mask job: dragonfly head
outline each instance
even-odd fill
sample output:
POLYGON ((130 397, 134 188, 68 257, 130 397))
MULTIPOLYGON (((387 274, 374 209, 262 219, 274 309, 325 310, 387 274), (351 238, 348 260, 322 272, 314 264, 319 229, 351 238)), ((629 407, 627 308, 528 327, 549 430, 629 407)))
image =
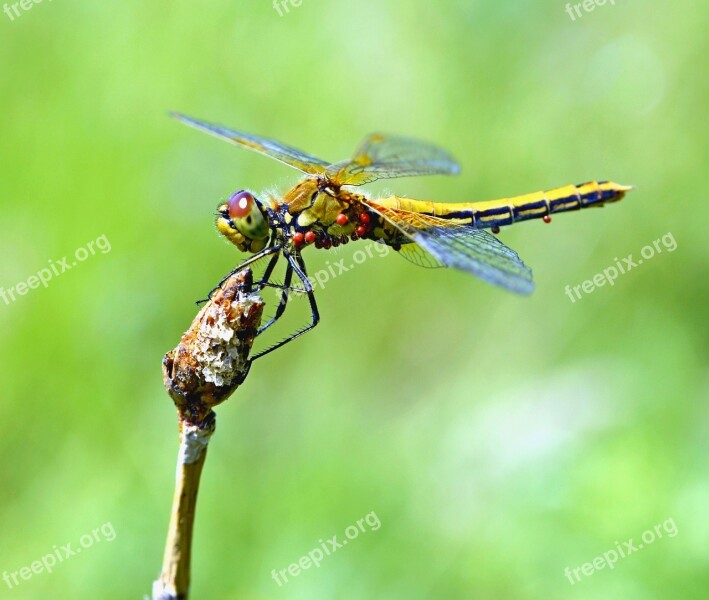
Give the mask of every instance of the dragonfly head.
POLYGON ((233 194, 226 203, 221 204, 218 208, 218 214, 216 222, 217 228, 224 236, 241 250, 245 252, 258 252, 266 246, 270 233, 266 214, 262 204, 254 195, 247 191, 240 191, 233 194))

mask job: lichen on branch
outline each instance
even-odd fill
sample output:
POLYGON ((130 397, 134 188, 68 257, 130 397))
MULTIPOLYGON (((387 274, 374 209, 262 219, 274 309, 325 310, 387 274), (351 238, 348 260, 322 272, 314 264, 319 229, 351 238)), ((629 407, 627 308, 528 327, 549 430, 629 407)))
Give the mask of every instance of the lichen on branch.
POLYGON ((259 326, 263 310, 263 302, 258 292, 253 290, 251 271, 247 269, 228 279, 217 291, 196 317, 176 348, 166 354, 163 360, 163 375, 166 388, 176 405, 181 417, 192 423, 199 423, 208 415, 211 408, 226 400, 244 379, 249 369, 248 356, 259 326))

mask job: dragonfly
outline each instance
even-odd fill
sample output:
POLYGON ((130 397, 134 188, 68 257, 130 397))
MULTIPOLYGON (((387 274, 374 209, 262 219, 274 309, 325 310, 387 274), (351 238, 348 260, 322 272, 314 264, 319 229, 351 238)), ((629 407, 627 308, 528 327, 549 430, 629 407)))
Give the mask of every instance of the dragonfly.
POLYGON ((359 187, 377 180, 421 175, 457 175, 461 167, 448 152, 431 143, 401 136, 373 133, 363 140, 350 159, 331 163, 271 139, 242 132, 177 113, 170 114, 180 122, 238 146, 270 157, 300 171, 304 177, 281 197, 270 194, 263 198, 245 188, 233 193, 217 209, 216 229, 240 250, 252 254, 221 280, 220 285, 236 272, 268 257, 260 284, 279 287, 280 301, 273 317, 259 328, 258 336, 273 325, 285 312, 289 293, 294 292, 293 277, 297 278, 302 286, 297 290, 307 294, 311 315, 310 322, 279 342, 253 356, 251 362, 283 346, 316 327, 320 319, 313 286, 308 277, 303 252, 308 247, 326 250, 357 240, 368 240, 387 245, 411 262, 424 267, 449 267, 469 273, 488 283, 522 295, 530 294, 534 288, 532 273, 516 253, 495 237, 501 227, 532 219, 550 222, 552 214, 594 207, 621 200, 632 187, 609 181, 595 181, 506 198, 479 202, 447 203, 417 200, 401 196, 391 196, 375 199, 360 191, 359 187), (268 283, 280 259, 286 260, 283 285, 268 283))

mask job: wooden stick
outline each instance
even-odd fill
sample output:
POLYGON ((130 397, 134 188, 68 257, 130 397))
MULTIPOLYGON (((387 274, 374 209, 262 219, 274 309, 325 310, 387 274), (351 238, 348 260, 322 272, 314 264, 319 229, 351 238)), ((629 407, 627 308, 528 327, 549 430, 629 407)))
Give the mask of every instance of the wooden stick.
POLYGON ((153 585, 153 600, 187 600, 190 580, 191 545, 197 495, 208 444, 216 426, 216 416, 212 408, 227 399, 245 379, 249 368, 248 356, 261 320, 263 303, 258 293, 253 291, 251 270, 246 269, 228 279, 199 313, 175 350, 168 352, 163 359, 163 375, 166 388, 178 410, 180 438, 175 490, 161 576, 153 585))

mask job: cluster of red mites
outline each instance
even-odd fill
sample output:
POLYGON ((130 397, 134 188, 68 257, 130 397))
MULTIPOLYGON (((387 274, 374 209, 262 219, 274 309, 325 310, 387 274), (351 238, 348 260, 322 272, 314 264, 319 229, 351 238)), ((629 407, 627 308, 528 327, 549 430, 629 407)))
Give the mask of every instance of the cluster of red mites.
MULTIPOLYGON (((368 212, 363 212, 358 215, 358 224, 350 237, 343 235, 338 237, 329 235, 323 232, 317 233, 311 230, 304 233, 300 232, 294 233, 292 237, 294 244, 299 247, 310 244, 314 244, 316 248, 328 249, 332 247, 337 247, 341 244, 347 244, 350 239, 354 241, 365 236, 368 232, 371 218, 368 212)), ((336 222, 342 226, 346 225, 349 221, 348 215, 344 213, 340 213, 336 218, 336 222)))

